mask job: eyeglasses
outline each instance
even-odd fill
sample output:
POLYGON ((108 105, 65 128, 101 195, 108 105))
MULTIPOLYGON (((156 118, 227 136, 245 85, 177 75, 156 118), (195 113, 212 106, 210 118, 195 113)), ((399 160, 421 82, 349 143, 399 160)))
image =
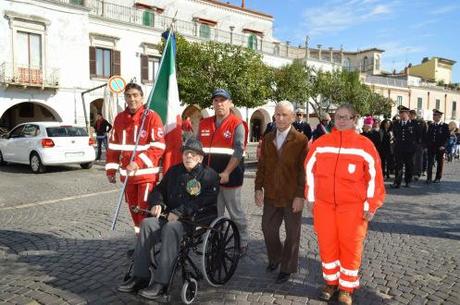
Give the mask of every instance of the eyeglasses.
POLYGON ((335 120, 351 120, 355 117, 354 116, 342 115, 344 116, 338 115, 336 115, 335 118, 335 120))
POLYGON ((302 116, 302 114, 300 113, 295 114, 298 116, 302 116))
POLYGON ((199 154, 195 151, 191 150, 184 150, 183 153, 184 155, 188 155, 189 154, 193 157, 195 157, 199 154))

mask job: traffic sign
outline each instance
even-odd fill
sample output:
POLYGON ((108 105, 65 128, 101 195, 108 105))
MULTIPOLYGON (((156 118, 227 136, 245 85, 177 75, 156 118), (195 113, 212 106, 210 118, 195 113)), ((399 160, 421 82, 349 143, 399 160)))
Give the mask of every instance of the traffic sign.
POLYGON ((114 93, 118 94, 123 92, 126 85, 126 82, 121 76, 117 75, 113 75, 108 81, 108 86, 112 93, 114 93))

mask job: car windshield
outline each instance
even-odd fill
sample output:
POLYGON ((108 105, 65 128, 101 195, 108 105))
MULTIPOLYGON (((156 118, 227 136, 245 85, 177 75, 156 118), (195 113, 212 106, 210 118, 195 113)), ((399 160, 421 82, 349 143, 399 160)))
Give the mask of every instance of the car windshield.
POLYGON ((49 137, 77 137, 82 136, 80 137, 88 136, 88 134, 85 129, 84 127, 64 126, 61 126, 57 127, 47 127, 46 130, 49 137))

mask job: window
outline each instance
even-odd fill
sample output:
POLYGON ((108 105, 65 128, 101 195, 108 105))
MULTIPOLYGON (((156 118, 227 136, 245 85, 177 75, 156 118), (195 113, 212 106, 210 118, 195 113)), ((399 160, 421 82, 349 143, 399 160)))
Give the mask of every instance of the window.
POLYGON ((59 126, 61 127, 47 127, 46 130, 48 136, 51 137, 75 137, 79 136, 83 137, 88 136, 88 132, 87 134, 85 127, 63 126, 59 126))
POLYGON ((18 71, 18 77, 20 82, 23 82, 37 84, 42 84, 42 36, 39 34, 17 31, 16 50, 15 54, 16 58, 16 64, 18 71))
POLYGON ((158 57, 145 55, 141 55, 141 79, 142 83, 147 84, 151 84, 154 82, 157 71, 159 67, 160 58, 158 57))
POLYGON ((401 96, 397 96, 396 105, 398 106, 402 105, 403 99, 403 97, 401 96))
POLYGON ((211 33, 210 26, 206 24, 200 24, 199 35, 202 38, 206 39, 210 39, 211 35, 211 33))
POLYGON ((363 72, 367 71, 368 62, 368 58, 366 55, 363 59, 362 64, 362 70, 363 72))
POLYGON ((345 57, 343 64, 343 68, 348 71, 351 71, 351 60, 348 56, 346 59, 345 57))
POLYGON ((456 101, 452 101, 452 112, 451 119, 456 119, 456 107, 457 109, 456 105, 456 101))
POLYGON ((23 132, 24 125, 21 125, 12 130, 9 134, 9 138, 13 138, 22 137, 23 135, 22 130, 23 132))
POLYGON ((375 68, 376 70, 380 70, 380 57, 378 56, 376 56, 375 61, 375 68))
POLYGON ((417 100, 417 108, 418 110, 422 110, 423 108, 423 98, 419 97, 417 100))
POLYGON ((142 23, 144 26, 148 26, 153 27, 154 25, 154 14, 152 12, 148 11, 144 11, 143 14, 142 23))
POLYGON ((39 127, 36 125, 26 124, 23 131, 25 137, 34 137, 38 135, 39 133, 39 127))
POLYGON ((436 99, 435 108, 436 109, 438 109, 439 111, 440 107, 440 99, 436 99))
POLYGON ((70 4, 78 5, 82 6, 83 4, 83 0, 70 0, 70 4))
POLYGON ((96 47, 90 47, 90 76, 98 78, 108 78, 113 75, 120 75, 120 52, 113 50, 104 48, 96 47))
POLYGON ((250 34, 248 38, 248 48, 250 49, 257 50, 258 45, 257 36, 254 34, 250 34))
POLYGON ((279 56, 280 54, 280 45, 277 43, 275 43, 274 46, 274 55, 279 56))

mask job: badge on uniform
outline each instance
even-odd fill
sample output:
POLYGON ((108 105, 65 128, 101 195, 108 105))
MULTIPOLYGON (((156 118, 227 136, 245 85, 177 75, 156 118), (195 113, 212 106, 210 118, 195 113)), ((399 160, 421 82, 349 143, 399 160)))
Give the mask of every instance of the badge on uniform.
POLYGON ((199 181, 194 178, 188 181, 186 187, 187 193, 193 196, 197 196, 200 194, 201 190, 201 185, 199 181))
POLYGON ((232 135, 230 131, 228 130, 226 131, 225 131, 223 135, 224 135, 225 138, 231 138, 232 135))

